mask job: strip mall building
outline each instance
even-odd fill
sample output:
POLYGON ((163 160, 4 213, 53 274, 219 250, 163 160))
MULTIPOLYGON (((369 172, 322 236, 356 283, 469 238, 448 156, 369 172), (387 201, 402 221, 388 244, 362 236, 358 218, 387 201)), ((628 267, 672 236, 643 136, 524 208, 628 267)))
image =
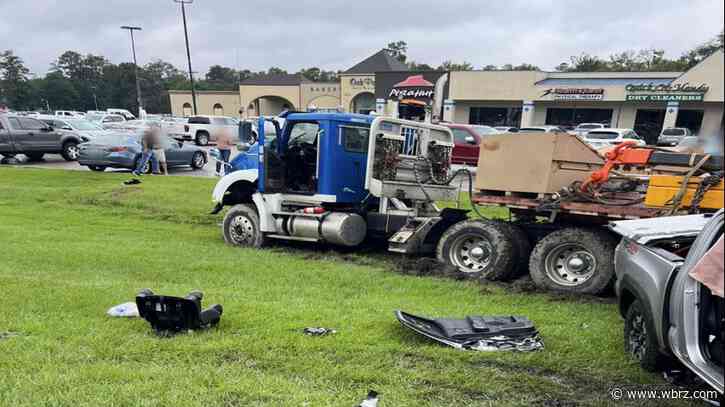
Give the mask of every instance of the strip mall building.
MULTIPOLYGON (((300 110, 319 109, 367 113, 374 110, 382 114, 397 115, 404 103, 414 100, 430 104, 436 91, 444 93, 441 115, 445 121, 496 126, 522 127, 536 125, 574 125, 585 122, 608 123, 611 127, 632 128, 652 142, 664 127, 686 127, 703 136, 721 134, 723 126, 724 56, 721 49, 686 72, 575 72, 509 71, 408 72, 405 67, 382 50, 341 74, 338 83, 313 83, 295 75, 256 78, 241 84, 238 92, 200 92, 197 96, 198 113, 249 116, 275 114, 286 108, 300 110), (446 85, 435 89, 434 84, 447 73, 446 85)), ((172 114, 191 115, 191 98, 189 92, 170 91, 172 114)))

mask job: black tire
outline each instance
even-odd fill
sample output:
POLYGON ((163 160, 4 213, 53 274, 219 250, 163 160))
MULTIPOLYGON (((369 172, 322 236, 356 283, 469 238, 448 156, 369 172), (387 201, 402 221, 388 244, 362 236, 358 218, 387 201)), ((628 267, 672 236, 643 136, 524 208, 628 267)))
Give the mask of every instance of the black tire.
POLYGON ((28 161, 36 161, 34 162, 40 161, 43 159, 44 155, 44 153, 25 153, 25 154, 28 159, 28 161))
POLYGON ((197 152, 193 154, 192 159, 190 165, 193 170, 199 170, 203 168, 206 164, 206 160, 203 153, 199 152, 197 152))
POLYGON ((67 161, 77 161, 79 156, 80 151, 78 147, 78 143, 74 141, 68 141, 63 144, 61 154, 63 158, 67 161))
POLYGON ((472 277, 483 278, 490 280, 502 280, 511 275, 515 265, 515 248, 510 236, 506 232, 497 222, 478 220, 467 220, 456 223, 444 232, 437 246, 436 254, 439 261, 451 265, 461 272, 472 277))
POLYGON ((198 146, 204 146, 208 145, 209 141, 209 133, 205 131, 200 131, 196 133, 195 141, 198 146))
POLYGON ((92 165, 88 165, 88 168, 92 171, 99 172, 103 172, 107 169, 106 168, 105 166, 92 165))
POLYGON ((505 279, 509 280, 517 278, 528 273, 529 263, 529 259, 532 248, 528 236, 521 227, 514 224, 502 221, 494 221, 508 234, 514 246, 515 251, 514 258, 516 261, 515 267, 511 271, 510 275, 505 277, 505 279))
POLYGON ((541 289, 579 294, 599 294, 605 290, 614 276, 614 264, 613 259, 616 240, 603 229, 588 229, 572 227, 558 230, 547 235, 537 243, 531 254, 529 264, 529 270, 532 280, 541 289))
POLYGON ((639 300, 635 300, 629 307, 625 315, 624 328, 624 348, 626 353, 639 362, 643 369, 649 371, 656 371, 661 359, 661 356, 652 317, 650 310, 646 309, 639 300))
POLYGON ((250 204, 239 204, 232 207, 225 215, 222 226, 224 239, 226 243, 236 246, 260 248, 266 245, 267 239, 261 231, 259 217, 255 207, 250 204))

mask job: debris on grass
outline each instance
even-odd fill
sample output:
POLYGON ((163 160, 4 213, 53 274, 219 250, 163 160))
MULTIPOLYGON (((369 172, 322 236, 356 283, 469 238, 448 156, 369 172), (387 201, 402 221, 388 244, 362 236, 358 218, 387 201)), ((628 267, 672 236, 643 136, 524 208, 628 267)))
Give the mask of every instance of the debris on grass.
POLYGON ((336 334, 337 332, 336 330, 331 328, 317 327, 308 327, 303 329, 303 333, 306 335, 311 336, 323 336, 327 335, 336 334))
POLYGON ((17 337, 22 335, 23 334, 19 332, 9 331, 0 331, 0 340, 8 339, 13 337, 17 337))
POLYGON ((379 393, 374 390, 369 390, 368 394, 364 400, 355 407, 377 407, 379 399, 379 393))
POLYGON ((130 318, 135 317, 139 317, 139 313, 137 305, 135 302, 127 302, 112 307, 107 311, 107 315, 114 317, 126 317, 130 318))

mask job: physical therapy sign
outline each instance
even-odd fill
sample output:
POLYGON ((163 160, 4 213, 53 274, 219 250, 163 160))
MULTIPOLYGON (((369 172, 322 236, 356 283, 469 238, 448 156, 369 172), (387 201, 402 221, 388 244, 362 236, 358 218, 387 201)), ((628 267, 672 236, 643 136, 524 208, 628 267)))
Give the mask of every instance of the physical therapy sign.
POLYGON ((545 90, 541 97, 546 97, 550 95, 552 96, 553 100, 602 100, 604 95, 605 90, 602 88, 551 88, 546 90, 545 90))

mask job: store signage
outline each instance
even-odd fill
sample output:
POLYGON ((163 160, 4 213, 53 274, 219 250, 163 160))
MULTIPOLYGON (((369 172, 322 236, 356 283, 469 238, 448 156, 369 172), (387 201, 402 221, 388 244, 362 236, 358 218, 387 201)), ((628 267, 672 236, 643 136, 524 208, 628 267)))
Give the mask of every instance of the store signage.
POLYGON ((375 79, 370 77, 365 78, 359 77, 350 78, 349 83, 352 88, 357 88, 374 89, 375 85, 375 79))
POLYGON ((388 99, 432 99, 434 92, 434 84, 424 79, 423 75, 413 75, 408 77, 403 81, 395 84, 388 95, 388 99))
POLYGON ((604 95, 605 90, 602 88, 551 88, 544 91, 542 97, 550 96, 551 94, 554 100, 602 100, 604 95))
POLYGON ((693 85, 689 83, 671 84, 664 84, 645 83, 641 84, 632 84, 626 85, 625 90, 628 92, 626 96, 626 101, 649 102, 680 102, 703 101, 705 93, 709 90, 709 86, 705 84, 693 85))

